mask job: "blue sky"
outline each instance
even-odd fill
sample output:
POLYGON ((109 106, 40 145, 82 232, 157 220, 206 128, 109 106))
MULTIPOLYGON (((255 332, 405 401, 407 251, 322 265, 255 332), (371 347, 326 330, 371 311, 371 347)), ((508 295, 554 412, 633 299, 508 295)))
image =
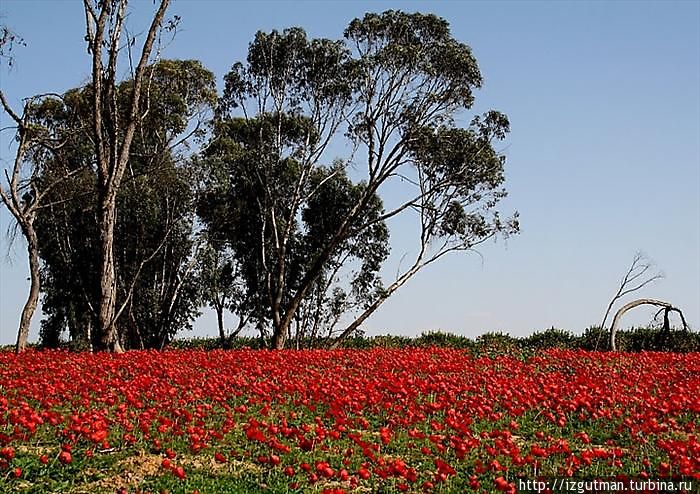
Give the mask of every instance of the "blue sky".
MULTIPOLYGON (((635 251, 644 250, 667 276, 639 294, 670 301, 682 309, 693 328, 700 326, 700 1, 540 2, 390 1, 238 1, 176 0, 169 11, 182 17, 180 32, 163 54, 167 58, 199 58, 220 80, 234 62, 245 58, 248 44, 256 31, 300 25, 312 36, 338 38, 349 21, 369 11, 397 9, 435 13, 449 21, 454 36, 472 47, 486 81, 473 109, 478 112, 494 108, 505 112, 511 120, 511 134, 505 144, 508 196, 500 209, 521 212, 521 235, 480 247, 480 254, 455 255, 424 270, 392 297, 364 326, 368 333, 417 334, 424 330, 441 329, 471 336, 499 330, 522 336, 554 325, 578 332, 597 323, 635 251)), ((28 46, 15 49, 16 66, 0 70, 0 86, 17 107, 22 97, 44 92, 60 92, 84 83, 89 78, 89 59, 85 49, 81 1, 3 0, 0 4, 0 20, 24 37, 28 46)), ((11 218, 3 208, 0 217, 0 344, 14 342, 19 315, 28 289, 25 248, 20 238, 11 247, 5 234, 11 218)), ((387 277, 394 273, 401 255, 414 249, 405 223, 395 222, 392 227, 392 255, 386 269, 387 277)), ((145 30, 153 2, 133 1, 130 32, 145 30)), ((195 335, 215 335, 215 317, 208 312, 196 322, 195 335)), ((11 134, 0 135, 0 155, 3 167, 12 157, 11 134)), ((640 310, 627 316, 622 325, 647 323, 653 311, 640 310)), ((36 339, 39 314, 31 338, 36 339)))

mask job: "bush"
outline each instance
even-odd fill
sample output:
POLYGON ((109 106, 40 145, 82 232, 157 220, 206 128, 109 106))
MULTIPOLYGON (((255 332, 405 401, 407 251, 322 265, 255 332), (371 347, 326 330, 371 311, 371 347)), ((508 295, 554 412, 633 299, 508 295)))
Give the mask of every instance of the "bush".
POLYGON ((484 356, 495 357, 501 355, 521 356, 522 354, 518 339, 511 336, 505 333, 499 332, 489 332, 479 336, 475 341, 473 348, 473 354, 476 356, 484 356))
POLYGON ((417 347, 427 347, 431 346, 472 349, 474 345, 474 342, 465 336, 438 331, 431 331, 429 332, 425 332, 413 341, 413 345, 417 347))
POLYGON ((534 350, 550 348, 572 348, 576 347, 577 337, 565 330, 552 327, 544 331, 536 332, 531 335, 520 340, 521 347, 534 350))
POLYGON ((630 331, 625 331, 625 347, 618 345, 618 350, 635 352, 644 351, 660 351, 687 352, 700 351, 700 335, 688 330, 672 330, 666 331, 662 328, 634 328, 630 331))
MULTIPOLYGON (((609 351, 609 330, 596 327, 588 327, 581 336, 577 336, 566 330, 553 327, 543 331, 536 332, 526 337, 517 338, 501 332, 491 332, 481 335, 474 340, 462 335, 438 331, 425 332, 414 338, 398 335, 381 335, 369 337, 357 335, 347 339, 341 344, 341 348, 350 349, 395 348, 421 348, 433 346, 465 349, 471 350, 474 355, 486 355, 490 356, 505 355, 524 357, 548 348, 574 349, 582 349, 590 351, 609 351)), ((618 351, 634 352, 651 351, 700 352, 700 334, 687 330, 678 330, 664 331, 660 328, 642 328, 618 331, 616 337, 618 351)), ((171 348, 211 350, 222 347, 218 338, 177 339, 168 346, 171 348)), ((259 349, 264 347, 259 337, 238 337, 229 341, 225 348, 244 348, 259 349)), ((301 340, 299 348, 308 348, 323 345, 326 341, 301 340)), ((288 342, 288 348, 295 348, 295 341, 291 338, 288 342)))
MULTIPOLYGON (((593 351, 597 350, 602 351, 607 351, 610 349, 609 342, 609 331, 603 328, 597 327, 590 327, 585 330, 583 334, 576 339, 576 347, 584 350, 593 351)), ((618 340, 620 336, 618 332, 618 340)))
MULTIPOLYGON (((674 329, 666 332, 661 328, 638 327, 627 330, 619 330, 616 334, 616 345, 618 351, 632 352, 651 351, 694 352, 700 351, 700 334, 692 331, 674 329)), ((587 328, 583 335, 577 338, 577 347, 587 350, 610 351, 609 330, 594 327, 587 328)))
POLYGON ((381 336, 376 336, 368 338, 370 341, 369 348, 401 348, 410 347, 412 344, 412 340, 409 336, 387 335, 383 335, 381 336))

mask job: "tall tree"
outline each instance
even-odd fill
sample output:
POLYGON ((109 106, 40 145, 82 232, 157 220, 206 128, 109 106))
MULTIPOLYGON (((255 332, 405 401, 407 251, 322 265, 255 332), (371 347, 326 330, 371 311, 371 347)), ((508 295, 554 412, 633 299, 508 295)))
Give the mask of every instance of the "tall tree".
MULTIPOLYGON (((202 124, 216 98, 213 75, 197 61, 162 60, 151 67, 148 109, 135 134, 123 183, 117 196, 116 206, 119 220, 115 227, 114 249, 116 300, 115 320, 120 345, 132 348, 163 346, 178 329, 186 328, 196 310, 196 288, 194 284, 193 204, 196 173, 188 165, 186 144, 190 138, 201 136, 202 124)), ((49 345, 57 343, 59 334, 67 327, 74 342, 80 346, 100 347, 99 317, 100 283, 99 259, 93 249, 99 242, 99 227, 94 212, 98 201, 97 170, 89 165, 82 172, 53 190, 51 195, 52 207, 46 208, 39 214, 41 253, 44 264, 45 295, 44 306, 48 316, 42 327, 42 340, 49 345)), ((95 163, 95 150, 89 133, 77 133, 62 151, 43 164, 46 171, 60 168, 65 163, 95 163)), ((77 121, 91 121, 92 86, 69 91, 63 98, 73 106, 69 113, 78 116, 77 121)), ((118 86, 118 103, 122 112, 128 111, 131 79, 118 86)), ((62 122, 65 113, 56 112, 47 118, 62 122)), ((61 124, 70 127, 71 122, 61 124)))
POLYGON ((451 252, 467 250, 496 235, 518 232, 517 216, 502 221, 494 207, 504 196, 504 158, 492 146, 510 130, 507 118, 495 110, 473 119, 468 129, 456 126, 456 119, 473 106, 473 91, 481 86, 481 74, 469 47, 453 38, 446 21, 435 16, 389 11, 353 20, 345 31, 345 40, 308 39, 301 28, 257 34, 250 46, 246 64, 237 62, 227 76, 219 120, 257 122, 258 152, 254 178, 262 187, 254 209, 262 239, 269 228, 271 243, 260 242, 259 262, 265 275, 271 319, 273 324, 272 347, 283 348, 292 323, 300 317, 298 312, 348 241, 398 215, 413 214, 417 225, 417 255, 388 287, 380 289, 364 309, 341 333, 342 338, 354 332, 387 298, 424 267, 451 252), (287 252, 297 239, 294 226, 308 202, 350 165, 356 173, 364 167, 363 178, 323 239, 291 283, 287 252), (350 155, 316 187, 310 186, 313 173, 322 168, 331 141, 349 150, 350 155), (403 197, 377 209, 378 194, 395 183, 403 197), (280 164, 291 158, 296 162, 294 175, 280 182, 280 164), (289 121, 295 121, 296 130, 290 128, 289 121))
MULTIPOLYGON (((116 309, 117 289, 114 259, 114 238, 117 196, 129 159, 131 145, 138 126, 148 110, 148 104, 143 104, 142 95, 149 82, 149 62, 155 42, 163 23, 169 0, 160 1, 144 40, 133 74, 126 113, 121 112, 118 101, 118 63, 122 45, 122 33, 126 16, 127 0, 84 0, 88 49, 92 59, 93 123, 93 135, 97 165, 97 213, 99 220, 100 299, 98 313, 100 340, 100 348, 118 352, 122 350, 116 325, 116 309)), ((146 100, 149 94, 145 91, 146 100)))
POLYGON ((47 108, 64 110, 61 99, 50 95, 32 97, 25 100, 21 115, 14 112, 2 91, 0 91, 0 102, 5 112, 15 124, 16 138, 16 151, 10 171, 5 170, 6 186, 0 185, 0 198, 14 218, 27 244, 30 278, 30 290, 21 314, 16 343, 16 351, 20 352, 26 348, 31 321, 37 306, 41 287, 39 253, 39 242, 35 225, 35 221, 41 208, 47 207, 47 195, 60 183, 79 171, 79 168, 64 167, 60 169, 54 169, 50 175, 44 175, 44 180, 39 179, 46 170, 41 166, 46 159, 59 151, 69 139, 61 125, 55 125, 43 117, 47 108))

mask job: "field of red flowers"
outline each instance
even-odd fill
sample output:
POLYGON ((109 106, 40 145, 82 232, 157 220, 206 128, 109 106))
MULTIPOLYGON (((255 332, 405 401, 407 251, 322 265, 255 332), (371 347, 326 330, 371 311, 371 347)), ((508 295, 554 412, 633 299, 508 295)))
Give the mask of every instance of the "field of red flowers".
POLYGON ((641 353, 635 354, 550 350, 533 357, 476 357, 463 350, 433 348, 320 351, 199 351, 131 352, 121 355, 31 351, 18 356, 0 351, 0 492, 8 492, 358 492, 515 492, 515 479, 560 476, 577 477, 700 478, 700 354, 641 353))

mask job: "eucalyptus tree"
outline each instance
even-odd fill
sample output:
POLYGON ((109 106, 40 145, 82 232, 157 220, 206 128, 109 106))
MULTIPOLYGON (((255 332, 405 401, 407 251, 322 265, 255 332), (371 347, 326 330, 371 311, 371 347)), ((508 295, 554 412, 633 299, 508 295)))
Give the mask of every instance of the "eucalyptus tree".
MULTIPOLYGON (((339 334, 342 339, 356 330, 388 297, 424 267, 452 252, 468 250, 496 235, 518 232, 517 215, 502 221, 495 208, 504 195, 504 158, 493 146, 509 132, 508 118, 495 110, 473 118, 465 129, 457 125, 474 103, 474 91, 482 85, 481 73, 469 47, 453 38, 447 22, 437 16, 389 11, 353 20, 344 32, 344 40, 308 39, 301 27, 256 34, 245 62, 236 62, 226 77, 210 158, 231 166, 231 178, 245 189, 235 192, 241 203, 228 209, 230 244, 251 241, 238 251, 254 269, 245 276, 250 291, 262 295, 273 330, 271 347, 283 348, 293 323, 299 319, 327 275, 360 263, 364 268, 354 270, 351 279, 364 276, 371 287, 358 313, 339 334), (401 215, 413 215, 416 226, 416 253, 403 271, 385 287, 377 275, 386 257, 386 221, 401 215), (343 183, 345 197, 336 208, 337 193, 329 193, 321 202, 323 191, 343 183), (400 190, 403 197, 382 202, 380 198, 389 187, 400 190), (331 148, 347 152, 342 159, 330 159, 331 148), (313 236, 314 221, 323 226, 321 236, 313 236), (366 235, 377 240, 363 251, 366 235), (353 244, 356 250, 347 256, 353 244)), ((212 215, 203 219, 211 225, 212 215)))
MULTIPOLYGON (((192 237, 196 175, 189 165, 186 143, 201 136, 203 122, 216 97, 213 74, 195 60, 162 60, 149 68, 150 74, 148 107, 132 141, 127 168, 115 204, 119 219, 114 229, 115 297, 115 324, 118 334, 117 345, 123 348, 159 347, 165 345, 177 330, 188 327, 196 311, 197 288, 194 282, 196 245, 192 237)), ((95 149, 90 134, 76 132, 63 153, 46 160, 43 168, 48 171, 61 168, 66 163, 88 163, 79 173, 55 187, 50 195, 51 205, 39 213, 41 255, 45 288, 44 309, 48 316, 42 325, 42 340, 49 345, 55 345, 62 330, 68 329, 72 340, 80 346, 100 348, 102 340, 99 323, 99 308, 101 293, 100 258, 95 251, 99 245, 100 225, 95 213, 99 203, 98 171, 95 166, 95 149)), ((91 121, 92 86, 70 90, 63 98, 72 104, 70 114, 77 115, 76 121, 91 121)), ((118 105, 127 112, 132 80, 121 82, 117 90, 118 105)), ((58 112, 46 117, 59 122, 65 116, 58 112)))
POLYGON ((4 93, 0 90, 0 103, 14 125, 6 128, 15 130, 16 147, 13 161, 8 169, 4 170, 5 186, 0 182, 0 199, 13 217, 19 230, 27 243, 30 288, 27 300, 21 313, 15 351, 20 352, 26 348, 31 321, 37 307, 41 286, 39 254, 39 240, 35 223, 40 210, 51 205, 50 195, 55 188, 81 170, 83 164, 78 162, 66 163, 49 171, 45 165, 47 161, 53 159, 56 155, 64 153, 73 133, 80 132, 80 122, 75 122, 71 129, 62 124, 72 117, 66 113, 67 106, 59 95, 39 95, 25 99, 21 113, 16 113, 8 102, 4 93), (46 115, 62 114, 61 122, 46 115))
MULTIPOLYGON (((333 233, 356 197, 364 192, 363 184, 353 184, 340 164, 312 169, 301 193, 306 196, 293 215, 283 198, 292 196, 299 180, 300 163, 290 155, 276 163, 273 172, 260 174, 259 166, 269 151, 260 149, 270 143, 269 135, 273 127, 269 119, 257 120, 232 119, 216 126, 213 139, 204 154, 202 162, 211 177, 199 200, 198 213, 204 224, 215 254, 212 260, 224 261, 223 253, 231 250, 224 263, 203 279, 203 289, 210 291, 209 299, 220 315, 220 301, 227 288, 231 309, 235 311, 240 322, 235 334, 246 324, 255 326, 263 339, 269 339, 268 322, 274 323, 275 315, 288 301, 289 292, 295 289, 315 255, 333 233), (265 200, 276 201, 266 213, 261 214, 265 200), (286 236, 283 245, 280 238, 286 236)), ((300 308, 295 324, 296 334, 299 338, 317 339, 322 329, 332 330, 344 313, 373 299, 381 289, 378 271, 387 255, 388 230, 382 222, 378 222, 360 235, 346 239, 329 260, 300 308), (349 262, 355 262, 354 270, 347 270, 349 262)), ((284 125, 285 139, 302 138, 294 118, 287 118, 284 125)), ((376 219, 381 212, 381 201, 376 196, 371 208, 367 208, 367 214, 376 219)))
POLYGON ((114 256, 114 233, 117 222, 116 209, 117 197, 129 161, 131 145, 139 125, 148 111, 149 85, 150 77, 149 62, 163 24, 169 0, 160 0, 144 39, 133 74, 125 112, 119 104, 118 85, 118 64, 125 44, 130 50, 136 39, 128 39, 126 45, 122 39, 127 12, 128 0, 83 0, 86 23, 86 39, 92 63, 92 134, 97 165, 97 212, 99 228, 99 251, 100 295, 98 313, 100 348, 115 351, 122 351, 116 323, 117 307, 117 289, 114 256))

